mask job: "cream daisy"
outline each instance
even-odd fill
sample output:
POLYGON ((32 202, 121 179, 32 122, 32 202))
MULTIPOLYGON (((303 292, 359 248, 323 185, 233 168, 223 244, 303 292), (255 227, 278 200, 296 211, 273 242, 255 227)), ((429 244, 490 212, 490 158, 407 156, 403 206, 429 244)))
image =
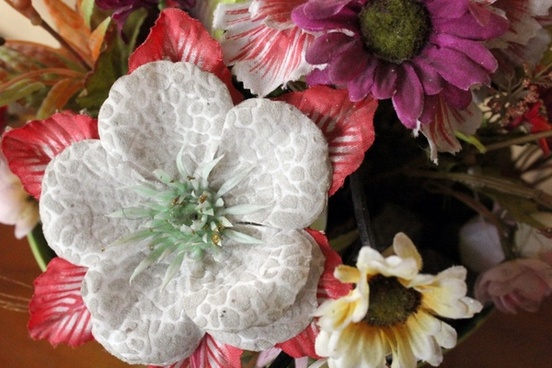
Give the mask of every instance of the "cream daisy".
POLYGON ((344 283, 355 283, 356 287, 345 297, 323 303, 316 312, 321 331, 316 340, 316 353, 327 358, 330 368, 361 367, 385 367, 387 357, 392 359, 391 367, 415 367, 418 360, 423 360, 436 367, 442 360, 441 347, 450 348, 455 347, 457 336, 455 330, 438 318, 470 318, 482 308, 480 303, 466 296, 466 269, 460 266, 452 267, 436 275, 420 274, 422 259, 413 243, 405 234, 399 233, 394 237, 393 248, 394 254, 387 257, 368 247, 361 248, 356 267, 342 265, 336 269, 335 276, 344 283))

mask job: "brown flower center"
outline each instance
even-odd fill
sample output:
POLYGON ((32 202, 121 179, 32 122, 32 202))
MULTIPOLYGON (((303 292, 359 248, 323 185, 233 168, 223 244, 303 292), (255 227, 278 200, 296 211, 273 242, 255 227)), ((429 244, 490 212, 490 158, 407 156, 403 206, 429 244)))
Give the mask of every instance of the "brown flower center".
POLYGON ((369 280, 369 284, 370 292, 368 313, 363 321, 373 326, 389 326, 403 323, 407 320, 409 316, 416 312, 421 303, 421 293, 411 288, 406 288, 394 277, 387 277, 380 275, 376 275, 369 280))
POLYGON ((431 31, 431 23, 428 11, 422 4, 414 0, 369 0, 360 13, 359 17, 363 39, 369 51, 383 59, 397 64, 409 59, 418 54, 426 43, 431 31))

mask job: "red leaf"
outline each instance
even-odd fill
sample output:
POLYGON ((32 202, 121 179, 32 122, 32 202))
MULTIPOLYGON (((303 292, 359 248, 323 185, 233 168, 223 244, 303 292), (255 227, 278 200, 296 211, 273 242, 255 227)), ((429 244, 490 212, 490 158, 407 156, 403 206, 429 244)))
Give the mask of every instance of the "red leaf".
MULTIPOLYGON (((241 368, 241 363, 240 358, 242 353, 241 349, 229 345, 219 344, 214 338, 207 334, 205 334, 198 347, 191 356, 164 368, 218 368, 222 367, 227 368, 241 368)), ((159 367, 149 366, 148 368, 161 368, 159 367)))
POLYGON ((219 43, 210 36, 208 32, 198 20, 192 18, 185 12, 179 9, 170 8, 162 11, 145 42, 137 48, 129 58, 129 73, 145 63, 161 60, 170 60, 174 62, 183 61, 193 63, 203 70, 214 74, 226 84, 235 104, 243 100, 243 96, 233 87, 231 73, 224 63, 222 57, 222 51, 219 43))
POLYGON ((65 343, 72 347, 75 347, 93 339, 91 332, 90 314, 84 305, 81 293, 81 285, 87 268, 73 265, 61 258, 54 258, 48 265, 47 270, 34 281, 35 291, 30 303, 30 318, 28 326, 31 337, 35 339, 46 339, 54 346, 60 343, 65 343))
MULTIPOLYGON (((320 304, 327 299, 336 299, 348 294, 351 289, 351 284, 345 284, 336 279, 333 274, 336 267, 342 263, 341 257, 331 248, 327 239, 324 233, 310 229, 305 229, 314 239, 318 244, 325 257, 324 271, 320 278, 318 286, 317 295, 320 304)), ((303 332, 289 340, 275 346, 280 348, 292 357, 297 358, 307 356, 317 359, 321 358, 316 354, 314 344, 319 330, 314 320, 303 332)))
POLYGON ((343 184, 345 178, 359 167, 363 160, 365 151, 373 144, 375 135, 373 125, 373 118, 377 105, 377 101, 370 97, 355 103, 349 101, 347 90, 337 90, 322 86, 314 86, 304 91, 285 94, 280 99, 295 106, 314 121, 324 133, 328 141, 330 156, 333 166, 333 182, 328 195, 333 195, 343 184))
POLYGON ((45 168, 52 159, 73 143, 87 139, 98 139, 97 120, 88 116, 75 114, 71 112, 58 113, 47 119, 32 121, 20 128, 6 132, 3 136, 1 148, 8 161, 11 171, 19 177, 26 191, 39 200, 41 190, 41 185, 45 168))
POLYGON ((319 332, 319 329, 314 320, 305 330, 298 335, 282 343, 276 345, 276 347, 281 348, 285 353, 294 358, 298 358, 307 356, 316 359, 322 358, 316 354, 315 349, 315 340, 319 332))

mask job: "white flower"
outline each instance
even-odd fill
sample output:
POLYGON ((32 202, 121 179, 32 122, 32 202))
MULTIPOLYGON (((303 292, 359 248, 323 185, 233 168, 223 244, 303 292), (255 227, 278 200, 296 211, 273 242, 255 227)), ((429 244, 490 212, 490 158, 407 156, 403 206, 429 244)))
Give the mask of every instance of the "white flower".
POLYGON ((249 99, 234 108, 226 86, 212 74, 204 72, 192 64, 162 61, 146 64, 115 82, 99 114, 100 140, 83 141, 71 146, 53 160, 46 171, 40 205, 46 239, 58 255, 73 263, 89 268, 83 284, 83 297, 92 316, 93 336, 113 354, 130 363, 165 365, 175 362, 192 353, 205 331, 220 342, 250 350, 262 350, 293 337, 307 326, 317 304, 316 291, 324 260, 317 244, 303 229, 316 219, 325 207, 331 174, 326 140, 314 123, 289 104, 261 99, 249 99))
POLYGON ((356 268, 342 265, 336 269, 335 276, 343 282, 356 284, 355 288, 345 297, 323 303, 315 314, 321 317, 318 322, 321 331, 316 340, 316 353, 328 358, 329 368, 364 367, 386 367, 386 358, 391 355, 392 361, 391 367, 416 367, 417 360, 423 360, 436 367, 442 360, 441 347, 452 348, 456 343, 456 331, 437 317, 454 318, 470 318, 482 308, 480 303, 466 296, 467 287, 465 283, 466 271, 462 266, 448 268, 435 276, 419 273, 421 266, 421 258, 414 245, 406 235, 400 233, 395 236, 393 245, 394 255, 384 257, 376 251, 367 247, 361 248, 356 268))
POLYGON ((10 171, 4 155, 0 152, 0 223, 11 225, 15 225, 15 237, 21 238, 27 235, 36 225, 39 220, 38 204, 24 189, 19 178, 10 171))

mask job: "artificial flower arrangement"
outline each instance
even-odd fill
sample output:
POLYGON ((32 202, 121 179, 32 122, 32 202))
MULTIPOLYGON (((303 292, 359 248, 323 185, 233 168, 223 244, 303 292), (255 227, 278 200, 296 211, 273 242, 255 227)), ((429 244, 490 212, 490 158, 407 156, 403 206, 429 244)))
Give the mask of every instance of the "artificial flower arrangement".
POLYGON ((59 49, 23 41, 0 39, 0 127, 2 134, 0 165, 0 222, 16 225, 15 232, 54 251, 36 285, 30 308, 29 332, 35 338, 76 346, 94 339, 122 361, 154 367, 386 367, 414 367, 421 361, 438 367, 444 350, 455 347, 458 334, 493 306, 502 312, 535 311, 552 289, 551 195, 548 191, 552 104, 550 39, 551 0, 173 0, 81 0, 73 8, 58 0, 44 0, 55 25, 45 24, 30 0, 6 0, 14 8, 59 40, 59 49))

